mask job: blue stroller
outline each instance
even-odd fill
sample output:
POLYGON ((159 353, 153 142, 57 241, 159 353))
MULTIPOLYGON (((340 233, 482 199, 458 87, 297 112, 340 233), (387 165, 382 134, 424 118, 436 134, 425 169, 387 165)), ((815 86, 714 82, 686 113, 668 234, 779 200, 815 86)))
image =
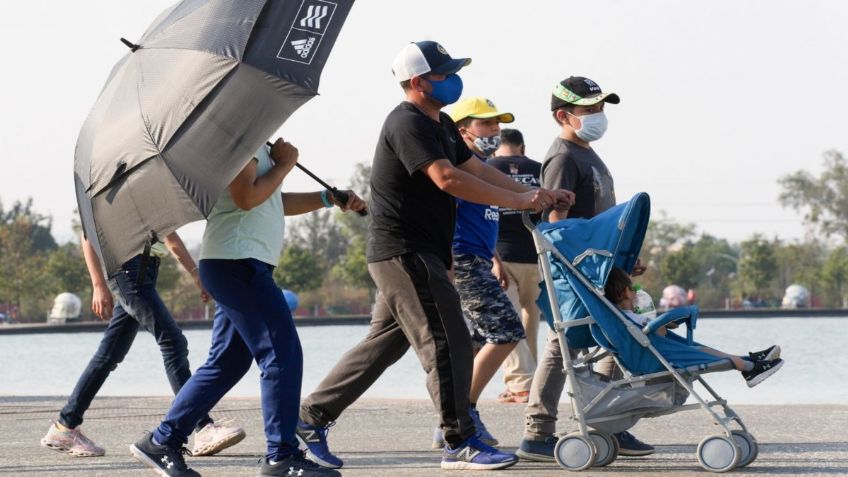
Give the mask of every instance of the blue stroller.
POLYGON ((655 417, 690 409, 703 409, 721 429, 721 433, 705 437, 697 447, 697 457, 702 467, 712 472, 723 472, 750 464, 757 456, 759 446, 740 418, 702 378, 703 374, 734 369, 731 361, 699 351, 693 338, 698 316, 697 306, 675 309, 658 317, 643 328, 635 324, 603 295, 609 271, 615 266, 631 273, 639 254, 649 222, 650 202, 647 194, 639 193, 628 202, 616 206, 591 219, 573 219, 534 226, 525 212, 524 223, 533 235, 544 280, 539 305, 549 324, 559 336, 569 394, 578 431, 560 437, 555 448, 555 460, 565 469, 575 471, 611 464, 616 458, 620 446, 613 434, 631 428, 641 417, 655 417), (620 379, 606 380, 592 371, 591 364, 610 354, 626 375, 620 379), (654 332, 670 322, 687 324, 686 338, 669 332, 664 338, 654 332), (692 387, 697 380, 711 396, 712 400, 702 398, 692 387), (684 405, 690 395, 696 403, 684 405))

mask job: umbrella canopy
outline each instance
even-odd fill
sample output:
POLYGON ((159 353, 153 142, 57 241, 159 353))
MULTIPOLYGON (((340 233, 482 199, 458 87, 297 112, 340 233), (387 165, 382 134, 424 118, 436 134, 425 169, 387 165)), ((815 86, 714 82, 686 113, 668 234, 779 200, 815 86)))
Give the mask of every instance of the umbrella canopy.
POLYGON ((206 217, 226 187, 260 147, 297 108, 316 95, 321 72, 354 0, 184 0, 159 15, 136 45, 123 39, 131 51, 116 64, 81 130, 75 150, 75 188, 84 232, 99 254, 108 273, 117 270, 123 262, 140 253, 151 239, 164 236, 182 225, 206 217))

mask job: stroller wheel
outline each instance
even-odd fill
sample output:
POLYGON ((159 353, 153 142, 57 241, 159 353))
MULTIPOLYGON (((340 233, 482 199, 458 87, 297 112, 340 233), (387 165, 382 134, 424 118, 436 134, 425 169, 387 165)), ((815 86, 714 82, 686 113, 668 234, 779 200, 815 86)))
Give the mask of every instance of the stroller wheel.
POLYGON ((734 440, 724 435, 713 435, 703 439, 698 446, 697 451, 697 455, 700 465, 707 470, 713 472, 726 472, 736 467, 740 460, 741 452, 734 440))
POLYGON ((560 466, 567 470, 574 471, 582 471, 594 465, 596 452, 595 447, 591 441, 580 434, 575 432, 566 435, 560 438, 557 443, 554 450, 554 455, 557 462, 560 466))
POLYGON ((740 460, 737 467, 745 467, 754 461, 758 455, 758 444, 753 435, 741 430, 733 430, 731 432, 735 441, 741 452, 740 460))
POLYGON ((589 434, 595 447, 596 453, 595 460, 592 466, 599 467, 607 466, 616 460, 620 448, 618 440, 610 434, 605 432, 594 430, 590 430, 589 434))

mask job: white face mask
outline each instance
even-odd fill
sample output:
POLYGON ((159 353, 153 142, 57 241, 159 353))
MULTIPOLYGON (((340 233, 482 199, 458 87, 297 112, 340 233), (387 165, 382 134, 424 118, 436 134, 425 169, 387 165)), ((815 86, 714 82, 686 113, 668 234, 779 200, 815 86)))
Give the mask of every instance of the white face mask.
POLYGON ((595 113, 581 116, 572 115, 579 119, 581 123, 581 127, 575 131, 576 135, 582 140, 588 142, 598 141, 604 134, 608 126, 608 121, 603 111, 595 113))

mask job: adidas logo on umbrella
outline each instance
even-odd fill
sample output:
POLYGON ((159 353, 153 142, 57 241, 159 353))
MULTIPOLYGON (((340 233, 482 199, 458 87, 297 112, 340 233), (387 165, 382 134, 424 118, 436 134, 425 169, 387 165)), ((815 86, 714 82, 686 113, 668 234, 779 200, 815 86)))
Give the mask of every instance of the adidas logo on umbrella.
POLYGON ((292 40, 291 44, 299 56, 304 59, 308 57, 316 39, 315 37, 309 37, 308 39, 292 40))

